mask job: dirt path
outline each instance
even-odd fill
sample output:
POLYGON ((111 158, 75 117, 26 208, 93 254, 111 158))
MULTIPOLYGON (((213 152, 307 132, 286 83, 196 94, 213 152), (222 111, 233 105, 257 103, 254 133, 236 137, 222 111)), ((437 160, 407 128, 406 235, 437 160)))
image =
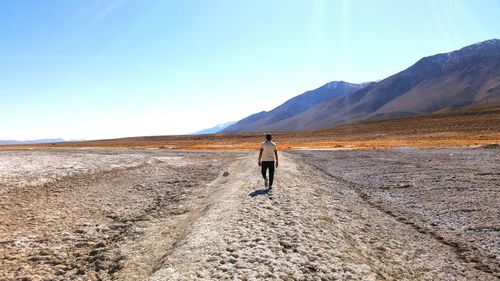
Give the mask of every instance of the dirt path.
POLYGON ((283 153, 280 167, 277 172, 276 186, 272 196, 264 192, 253 155, 236 162, 229 168, 230 176, 218 178, 213 184, 218 186, 218 190, 202 216, 190 226, 186 235, 160 263, 150 280, 260 280, 264 279, 291 280, 496 280, 496 275, 475 269, 473 265, 461 260, 453 247, 446 245, 368 204, 343 182, 335 180, 305 164, 299 164, 296 157, 283 153))

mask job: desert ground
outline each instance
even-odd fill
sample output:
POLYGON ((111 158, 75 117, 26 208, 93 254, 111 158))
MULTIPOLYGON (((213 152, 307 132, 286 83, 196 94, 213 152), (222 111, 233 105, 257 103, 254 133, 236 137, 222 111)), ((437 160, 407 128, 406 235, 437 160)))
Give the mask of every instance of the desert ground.
MULTIPOLYGON (((468 147, 496 143, 500 143, 500 104, 496 106, 448 110, 436 114, 408 117, 366 121, 336 126, 332 128, 309 131, 285 132, 273 132, 275 139, 279 140, 281 150, 291 150, 315 148, 378 149, 401 147, 419 147, 423 148, 444 147, 468 147)), ((258 149, 258 144, 262 141, 263 132, 251 133, 213 134, 209 135, 151 136, 76 142, 66 142, 30 145, 18 145, 0 146, 2 150, 53 148, 148 148, 196 150, 229 150, 258 149)))
POLYGON ((152 149, 105 149, 61 148, 0 151, 0 280, 498 280, 500 259, 500 150, 494 145, 469 148, 397 148, 378 150, 299 150, 280 152, 280 165, 277 169, 274 191, 269 194, 264 187, 257 163, 257 152, 250 150, 219 151, 152 149))

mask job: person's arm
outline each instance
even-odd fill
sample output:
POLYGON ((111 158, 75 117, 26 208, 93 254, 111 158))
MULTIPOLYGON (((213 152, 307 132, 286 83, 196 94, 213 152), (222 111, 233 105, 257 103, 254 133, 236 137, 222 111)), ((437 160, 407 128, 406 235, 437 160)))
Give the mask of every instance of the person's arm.
POLYGON ((277 168, 279 163, 277 150, 274 151, 275 155, 275 159, 276 159, 275 165, 277 168))
POLYGON ((259 154, 258 161, 258 165, 261 166, 261 161, 263 150, 261 147, 259 154))

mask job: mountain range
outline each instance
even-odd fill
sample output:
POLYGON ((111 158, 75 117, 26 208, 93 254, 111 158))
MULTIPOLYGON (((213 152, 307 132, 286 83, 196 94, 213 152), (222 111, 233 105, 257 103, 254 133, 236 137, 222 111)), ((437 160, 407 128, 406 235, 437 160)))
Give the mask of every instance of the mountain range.
POLYGON ((286 131, 305 130, 331 127, 339 124, 362 120, 378 119, 434 113, 448 109, 500 103, 500 40, 493 39, 465 47, 456 51, 422 58, 410 67, 396 74, 377 82, 357 84, 340 81, 330 82, 314 90, 306 92, 291 99, 270 111, 263 111, 249 116, 225 128, 220 132, 279 131, 286 131))
POLYGON ((0 145, 4 145, 21 144, 28 144, 47 143, 63 142, 68 141, 80 141, 78 140, 65 140, 61 138, 56 138, 54 139, 44 139, 28 140, 24 141, 14 140, 0 140, 0 145))
POLYGON ((223 130, 229 126, 234 124, 237 122, 235 121, 231 122, 230 122, 219 124, 213 127, 196 132, 192 133, 192 135, 212 134, 219 132, 223 130))

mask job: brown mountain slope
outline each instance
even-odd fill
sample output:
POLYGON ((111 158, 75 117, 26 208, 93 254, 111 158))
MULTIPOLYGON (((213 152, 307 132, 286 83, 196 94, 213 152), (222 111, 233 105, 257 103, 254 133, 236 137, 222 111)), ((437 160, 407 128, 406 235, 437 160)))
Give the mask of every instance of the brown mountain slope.
POLYGON ((354 84, 341 81, 333 81, 322 86, 314 90, 309 91, 295 97, 287 101, 281 105, 268 112, 264 111, 249 116, 226 128, 222 132, 256 131, 266 127, 272 127, 277 123, 297 115, 308 110, 314 106, 333 99, 340 96, 351 93, 364 87, 366 84, 354 84))
MULTIPOLYGON (((472 46, 448 55, 444 55, 445 62, 441 75, 425 80, 409 91, 387 103, 372 114, 370 116, 377 116, 389 114, 393 112, 411 112, 412 114, 427 113, 431 113, 444 108, 453 107, 459 107, 499 102, 500 100, 500 44, 498 43, 475 50, 479 46, 472 46)), ((437 57, 433 59, 441 59, 437 57)))
POLYGON ((422 59, 409 68, 379 82, 370 84, 359 90, 319 104, 304 112, 272 124, 265 124, 258 128, 240 128, 240 131, 287 131, 326 128, 338 124, 361 120, 432 113, 448 108, 457 108, 477 105, 492 104, 500 102, 500 40, 494 39, 466 47, 454 52, 431 56, 422 59))

